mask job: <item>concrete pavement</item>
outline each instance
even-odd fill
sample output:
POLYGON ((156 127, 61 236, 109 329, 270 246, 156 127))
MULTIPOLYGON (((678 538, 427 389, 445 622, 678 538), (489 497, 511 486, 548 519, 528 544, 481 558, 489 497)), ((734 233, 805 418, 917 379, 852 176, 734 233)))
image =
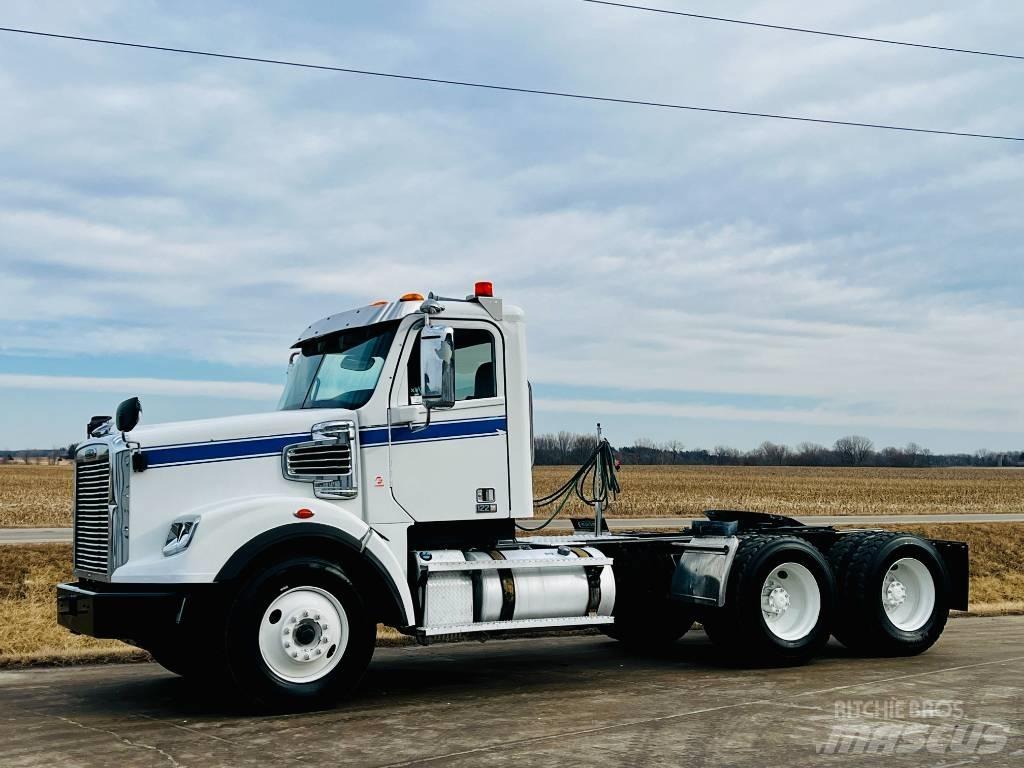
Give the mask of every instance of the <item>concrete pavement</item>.
MULTIPOLYGON (((857 516, 814 516, 798 517, 802 522, 819 525, 840 525, 871 526, 893 524, 976 523, 1024 522, 1024 514, 1001 514, 969 513, 963 514, 857 516)), ((0 544, 64 542, 71 543, 71 528, 0 528, 0 544)), ((638 528, 678 528, 688 525, 693 517, 666 517, 662 518, 608 518, 610 530, 626 530, 638 528)), ((566 520, 556 519, 544 530, 548 532, 562 532, 571 531, 571 524, 566 520)), ((539 525, 544 517, 522 522, 526 525, 539 525)))
POLYGON ((524 639, 378 650, 357 698, 330 711, 288 715, 252 715, 150 664, 0 672, 0 765, 15 768, 116 766, 120 768, 295 765, 322 766, 666 766, 838 766, 887 764, 901 766, 1024 765, 1024 617, 952 620, 939 644, 919 658, 858 659, 834 644, 815 662, 802 668, 751 670, 723 663, 700 632, 691 633, 667 653, 631 657, 615 642, 599 636, 524 639))

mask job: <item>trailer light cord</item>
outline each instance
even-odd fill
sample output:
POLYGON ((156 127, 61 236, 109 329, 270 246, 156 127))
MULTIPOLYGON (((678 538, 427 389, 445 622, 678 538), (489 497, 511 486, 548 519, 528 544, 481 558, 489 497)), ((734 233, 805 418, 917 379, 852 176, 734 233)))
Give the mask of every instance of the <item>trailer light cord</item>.
POLYGON ((598 501, 604 506, 621 491, 614 467, 614 458, 610 444, 606 439, 602 439, 591 454, 568 480, 561 486, 549 494, 533 501, 534 508, 541 508, 557 503, 556 507, 549 517, 539 526, 523 526, 516 523, 517 528, 524 531, 537 531, 545 528, 559 515, 573 495, 588 506, 593 507, 598 501))

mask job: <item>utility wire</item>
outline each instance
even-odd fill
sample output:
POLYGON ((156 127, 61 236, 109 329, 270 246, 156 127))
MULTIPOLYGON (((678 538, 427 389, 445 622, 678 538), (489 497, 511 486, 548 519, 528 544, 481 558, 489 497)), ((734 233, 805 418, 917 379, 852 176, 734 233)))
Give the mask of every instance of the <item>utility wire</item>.
POLYGON ((666 9, 605 0, 582 0, 588 3, 663 14, 763 28, 853 40, 947 52, 1020 60, 1024 60, 1024 55, 1019 55, 980 50, 951 47, 840 33, 790 26, 773 24, 666 9))
POLYGON ((1024 142, 1024 137, 902 126, 889 124, 830 119, 752 111, 679 104, 638 99, 614 97, 430 77, 316 64, 226 53, 61 34, 18 28, 0 27, 1 32, 154 51, 183 54, 229 60, 276 65, 406 81, 482 89, 494 91, 546 96, 605 103, 630 105, 749 117, 754 117, 805 123, 877 129, 902 132, 1007 141, 1024 142))

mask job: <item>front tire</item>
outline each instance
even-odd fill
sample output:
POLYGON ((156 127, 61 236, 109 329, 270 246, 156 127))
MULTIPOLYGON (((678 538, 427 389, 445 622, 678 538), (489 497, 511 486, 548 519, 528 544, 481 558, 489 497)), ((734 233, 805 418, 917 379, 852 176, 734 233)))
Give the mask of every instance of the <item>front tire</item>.
POLYGON ((797 664, 806 662, 825 645, 830 635, 835 589, 829 566, 820 552, 804 540, 789 536, 755 535, 742 539, 734 560, 727 585, 725 606, 707 612, 703 618, 704 627, 711 640, 725 652, 730 660, 756 664, 797 664))
POLYGON ((861 539, 846 555, 844 563, 834 562, 839 591, 840 607, 834 632, 837 639, 856 653, 879 656, 915 655, 927 650, 936 642, 944 629, 948 617, 950 581, 944 562, 932 543, 918 536, 888 532, 879 532, 861 539))
POLYGON ((337 565, 321 559, 296 559, 281 563, 255 575, 242 586, 229 612, 227 632, 227 669, 236 687, 259 703, 288 708, 304 708, 328 705, 352 692, 362 678, 374 650, 376 624, 349 578, 337 565))

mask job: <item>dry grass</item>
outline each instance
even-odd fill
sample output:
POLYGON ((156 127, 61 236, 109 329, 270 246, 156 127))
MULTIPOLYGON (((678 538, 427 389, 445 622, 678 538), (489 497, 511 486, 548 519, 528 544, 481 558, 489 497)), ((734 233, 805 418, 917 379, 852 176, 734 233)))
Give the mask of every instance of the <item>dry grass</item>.
MULTIPOLYGON (((705 466, 624 466, 619 474, 623 491, 608 513, 612 517, 650 517, 699 516, 704 509, 744 509, 788 515, 862 515, 978 513, 1024 513, 1024 469, 925 469, 705 466)), ((535 497, 551 491, 570 476, 573 467, 539 467, 534 470, 535 497)), ((582 513, 584 508, 579 504, 568 511, 582 513)))
POLYGON ((889 526, 894 530, 907 530, 930 538, 966 541, 970 546, 971 612, 1019 612, 1024 606, 1024 524, 1006 523, 987 524, 941 524, 917 526, 889 526))
MULTIPOLYGON (((834 515, 984 513, 1024 513, 1024 469, 912 469, 792 467, 624 466, 619 477, 624 490, 608 515, 619 517, 649 517, 694 516, 709 508, 733 508, 793 515, 834 515)), ((70 465, 0 465, 0 527, 69 527, 72 491, 70 465)), ((534 472, 535 496, 551 491, 571 475, 571 467, 537 467, 534 472)), ((568 512, 583 513, 582 505, 570 506, 568 512)))
POLYGON ((70 545, 63 544, 0 546, 0 666, 8 666, 31 660, 65 660, 69 662, 117 658, 121 660, 145 656, 141 652, 116 641, 102 640, 74 635, 56 623, 55 583, 70 580, 70 545))

